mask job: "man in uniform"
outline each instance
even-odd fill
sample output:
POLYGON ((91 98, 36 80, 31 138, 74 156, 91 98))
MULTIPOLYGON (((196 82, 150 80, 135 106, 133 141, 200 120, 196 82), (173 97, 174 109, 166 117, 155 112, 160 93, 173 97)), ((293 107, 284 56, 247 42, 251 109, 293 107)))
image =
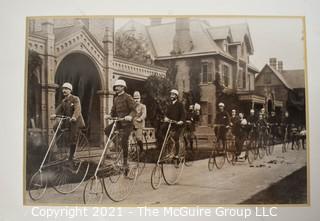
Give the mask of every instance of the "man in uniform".
POLYGON ((186 142, 190 143, 190 149, 193 150, 193 142, 192 135, 194 134, 196 126, 196 124, 199 119, 199 114, 200 114, 199 110, 196 109, 200 108, 196 105, 189 105, 189 108, 186 114, 186 120, 185 133, 184 131, 187 140, 186 142))
POLYGON ((217 138, 217 142, 219 142, 221 139, 223 143, 224 148, 226 144, 226 134, 230 124, 230 118, 229 114, 224 110, 225 105, 221 101, 218 105, 219 109, 218 113, 216 114, 215 123, 216 125, 217 123, 218 127, 215 127, 215 133, 217 138))
POLYGON ((255 116, 255 111, 256 110, 252 109, 250 111, 249 117, 247 118, 248 132, 251 136, 254 136, 254 138, 257 138, 257 134, 256 125, 257 119, 258 121, 256 114, 255 116))
POLYGON ((136 103, 136 116, 134 117, 133 124, 134 124, 135 134, 137 141, 138 147, 139 145, 140 152, 142 155, 143 149, 143 130, 145 126, 145 121, 147 114, 146 106, 145 105, 141 103, 141 96, 139 91, 135 91, 133 95, 134 100, 136 103))
POLYGON ((179 143, 179 139, 181 135, 183 128, 183 124, 185 120, 185 112, 183 104, 178 100, 179 93, 176 89, 172 89, 170 92, 170 97, 171 103, 168 105, 164 120, 166 123, 170 120, 178 121, 177 122, 177 124, 173 124, 171 128, 174 132, 174 136, 173 136, 175 143, 175 158, 178 158, 179 151, 180 147, 179 143))
MULTIPOLYGON (((67 139, 70 148, 69 155, 68 159, 71 160, 73 159, 76 148, 76 144, 79 131, 79 129, 85 127, 85 125, 83 117, 81 113, 81 105, 79 97, 76 96, 71 94, 73 88, 71 84, 67 82, 65 82, 62 86, 62 92, 64 97, 62 101, 58 106, 55 111, 55 114, 51 115, 51 119, 55 119, 57 114, 58 115, 62 115, 70 117, 70 120, 68 121, 65 120, 62 125, 61 128, 69 128, 70 130, 70 134, 67 139)), ((55 131, 58 125, 58 124, 57 122, 54 126, 55 131)))
MULTIPOLYGON (((118 130, 121 129, 124 131, 121 134, 121 145, 123 149, 123 167, 128 171, 127 157, 128 155, 128 140, 131 133, 133 129, 133 125, 132 121, 136 114, 136 104, 133 99, 131 95, 130 95, 125 92, 126 84, 125 80, 117 80, 115 83, 113 88, 116 93, 115 98, 114 96, 113 104, 110 115, 104 115, 107 120, 110 116, 113 117, 124 118, 124 120, 117 123, 116 127, 118 130)), ((113 125, 112 123, 105 128, 105 135, 109 136, 113 125)))
POLYGON ((274 110, 271 111, 271 116, 269 117, 268 122, 270 126, 271 132, 273 143, 275 142, 276 137, 280 136, 279 135, 278 133, 279 119, 278 119, 274 110))
POLYGON ((239 116, 237 116, 237 113, 235 109, 232 109, 231 114, 230 121, 231 131, 234 136, 235 136, 236 132, 235 133, 236 128, 236 124, 239 120, 239 116))

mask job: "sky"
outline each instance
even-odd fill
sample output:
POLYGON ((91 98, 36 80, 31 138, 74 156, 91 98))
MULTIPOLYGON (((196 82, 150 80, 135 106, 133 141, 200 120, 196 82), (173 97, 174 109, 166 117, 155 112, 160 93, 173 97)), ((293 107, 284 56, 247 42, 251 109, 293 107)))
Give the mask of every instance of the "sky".
MULTIPOLYGON (((290 70, 293 69, 304 69, 304 31, 303 20, 299 18, 271 17, 216 17, 198 17, 196 18, 206 20, 213 26, 221 26, 231 24, 248 23, 254 49, 254 54, 250 58, 251 63, 260 70, 265 64, 269 62, 269 58, 274 57, 278 60, 282 60, 284 69, 290 70)), ((144 24, 150 24, 150 20, 147 18, 129 18, 124 17, 115 19, 115 31, 131 19, 138 21, 144 24)), ((172 18, 164 18, 161 23, 171 22, 175 20, 172 18)))

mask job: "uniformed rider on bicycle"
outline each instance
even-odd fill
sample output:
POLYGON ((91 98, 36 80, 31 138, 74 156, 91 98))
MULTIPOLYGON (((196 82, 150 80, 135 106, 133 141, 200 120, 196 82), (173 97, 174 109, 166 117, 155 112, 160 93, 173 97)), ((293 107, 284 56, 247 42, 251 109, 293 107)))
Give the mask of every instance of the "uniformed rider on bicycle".
POLYGON ((175 142, 175 150, 174 157, 178 159, 179 150, 180 148, 179 139, 182 133, 183 129, 183 124, 185 120, 185 110, 183 105, 178 99, 179 93, 176 89, 172 89, 170 92, 170 104, 168 105, 164 120, 166 122, 170 122, 168 121, 173 120, 177 122, 177 123, 172 125, 172 131, 174 132, 173 137, 173 138, 175 142))

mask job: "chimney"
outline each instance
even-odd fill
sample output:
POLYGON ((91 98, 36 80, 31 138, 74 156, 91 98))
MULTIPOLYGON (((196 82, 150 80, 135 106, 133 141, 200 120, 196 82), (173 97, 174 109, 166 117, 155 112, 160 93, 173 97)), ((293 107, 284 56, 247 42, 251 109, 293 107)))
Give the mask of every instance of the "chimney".
POLYGON ((280 74, 283 70, 283 61, 280 61, 279 59, 278 64, 278 72, 280 72, 280 74))
POLYGON ((190 33, 190 23, 188 18, 176 18, 176 32, 173 41, 173 49, 172 53, 177 54, 181 54, 185 52, 191 51, 193 47, 192 39, 190 33))
POLYGON ((150 19, 150 25, 152 26, 161 25, 162 19, 161 17, 154 17, 150 19))
POLYGON ((270 58, 269 61, 269 65, 275 70, 277 70, 277 58, 270 58))

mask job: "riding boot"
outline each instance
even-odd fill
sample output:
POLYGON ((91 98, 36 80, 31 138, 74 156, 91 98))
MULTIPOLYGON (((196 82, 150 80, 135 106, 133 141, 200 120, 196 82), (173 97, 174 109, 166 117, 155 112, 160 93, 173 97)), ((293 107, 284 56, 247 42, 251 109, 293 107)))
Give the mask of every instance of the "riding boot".
POLYGON ((76 147, 75 143, 74 145, 73 143, 71 146, 70 144, 70 149, 69 156, 68 160, 72 160, 73 159, 76 147))
POLYGON ((138 140, 137 143, 138 144, 140 153, 144 152, 143 151, 143 142, 140 140, 138 140))

